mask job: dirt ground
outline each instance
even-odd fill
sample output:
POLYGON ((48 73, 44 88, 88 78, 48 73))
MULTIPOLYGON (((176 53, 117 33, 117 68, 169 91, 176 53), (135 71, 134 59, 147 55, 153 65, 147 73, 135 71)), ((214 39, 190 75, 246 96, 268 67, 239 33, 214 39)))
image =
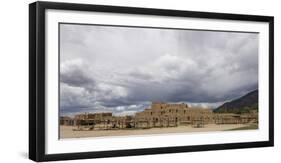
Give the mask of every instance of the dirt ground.
MULTIPOLYGON (((242 128, 246 128, 250 125, 248 124, 222 124, 224 125, 208 124, 210 125, 205 125, 204 128, 193 128, 190 126, 183 126, 164 128, 160 128, 140 129, 129 129, 109 130, 103 130, 83 131, 74 131, 72 130, 77 128, 76 127, 70 126, 60 126, 60 139, 67 138, 75 138, 94 137, 115 136, 134 135, 138 135, 157 134, 176 133, 197 132, 218 131, 222 131, 233 130, 242 128)), ((248 128, 251 129, 253 128, 248 128)))

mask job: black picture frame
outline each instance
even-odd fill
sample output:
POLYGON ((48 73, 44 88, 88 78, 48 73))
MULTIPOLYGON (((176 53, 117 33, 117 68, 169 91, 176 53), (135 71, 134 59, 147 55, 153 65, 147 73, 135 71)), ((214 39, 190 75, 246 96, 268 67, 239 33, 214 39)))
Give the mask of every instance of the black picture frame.
POLYGON ((51 161, 60 160, 83 159, 91 158, 112 157, 122 156, 143 155, 153 154, 172 153, 198 151, 218 150, 244 148, 265 147, 274 146, 274 141, 274 69, 274 18, 270 16, 244 15, 219 13, 203 12, 185 11, 147 8, 124 7, 116 6, 91 5, 85 4, 60 3, 49 2, 35 2, 29 5, 29 159, 36 161, 51 161), (46 17, 45 12, 48 9, 78 11, 87 11, 130 14, 151 15, 182 17, 201 18, 227 20, 251 21, 256 22, 269 22, 269 96, 269 141, 223 144, 203 145, 187 146, 165 147, 143 149, 121 150, 91 152, 91 151, 80 153, 47 154, 45 152, 45 107, 46 103, 45 98, 45 72, 46 68, 45 51, 45 21, 46 17))

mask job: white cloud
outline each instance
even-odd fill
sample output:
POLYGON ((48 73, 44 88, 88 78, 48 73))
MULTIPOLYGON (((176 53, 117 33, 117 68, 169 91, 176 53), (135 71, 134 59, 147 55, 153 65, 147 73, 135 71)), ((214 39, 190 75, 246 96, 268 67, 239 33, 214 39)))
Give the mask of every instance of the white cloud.
POLYGON ((209 106, 213 107, 224 101, 235 98, 257 88, 258 82, 258 34, 248 33, 219 32, 184 30, 165 30, 138 28, 112 27, 72 25, 61 25, 61 31, 61 98, 62 110, 68 110, 69 112, 86 110, 99 111, 111 111, 117 114, 122 114, 128 111, 132 113, 138 110, 141 110, 148 106, 151 101, 158 101, 177 102, 184 101, 206 107, 209 106))

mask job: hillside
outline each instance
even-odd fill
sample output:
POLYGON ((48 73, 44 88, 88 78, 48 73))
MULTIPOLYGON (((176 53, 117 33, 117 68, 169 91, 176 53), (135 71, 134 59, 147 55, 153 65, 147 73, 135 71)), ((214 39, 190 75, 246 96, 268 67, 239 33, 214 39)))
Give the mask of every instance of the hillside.
POLYGON ((229 102, 227 102, 215 109, 214 110, 215 113, 238 113, 238 114, 250 112, 248 111, 253 110, 258 110, 258 90, 253 90, 255 91, 250 92, 247 94, 237 99, 233 100, 229 102))

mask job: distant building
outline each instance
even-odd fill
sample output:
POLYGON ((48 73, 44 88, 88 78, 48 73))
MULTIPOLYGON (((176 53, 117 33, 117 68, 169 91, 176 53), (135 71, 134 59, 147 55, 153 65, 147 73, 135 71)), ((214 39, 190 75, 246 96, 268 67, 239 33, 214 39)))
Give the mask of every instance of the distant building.
POLYGON ((74 125, 74 120, 72 118, 65 116, 60 117, 60 118, 59 122, 60 120, 60 125, 65 125, 69 126, 70 125, 74 125))
POLYGON ((213 113, 211 109, 205 109, 196 107, 190 107, 186 104, 182 103, 183 104, 173 104, 157 102, 153 102, 155 103, 152 103, 151 108, 146 109, 142 112, 136 113, 134 120, 135 122, 135 127, 139 128, 160 127, 172 127, 182 125, 196 125, 198 122, 202 125, 210 123, 213 123, 213 113))
POLYGON ((82 129, 86 127, 87 128, 91 130, 92 129, 116 129, 125 128, 129 128, 133 127, 131 125, 133 120, 132 116, 113 116, 112 113, 86 113, 82 114, 79 114, 74 117, 74 125, 78 127, 78 129, 82 129))
POLYGON ((173 127, 185 125, 190 125, 193 127, 203 127, 207 124, 233 124, 254 123, 258 123, 258 113, 254 111, 246 114, 220 113, 214 113, 213 110, 197 107, 191 107, 184 103, 178 104, 174 104, 159 102, 153 102, 150 108, 146 108, 144 111, 136 113, 134 116, 113 116, 112 113, 87 113, 75 115, 72 119, 68 117, 61 117, 60 124, 63 125, 72 125, 77 126, 77 130, 96 130, 103 129, 101 130, 112 129, 137 128, 169 127, 173 127))

